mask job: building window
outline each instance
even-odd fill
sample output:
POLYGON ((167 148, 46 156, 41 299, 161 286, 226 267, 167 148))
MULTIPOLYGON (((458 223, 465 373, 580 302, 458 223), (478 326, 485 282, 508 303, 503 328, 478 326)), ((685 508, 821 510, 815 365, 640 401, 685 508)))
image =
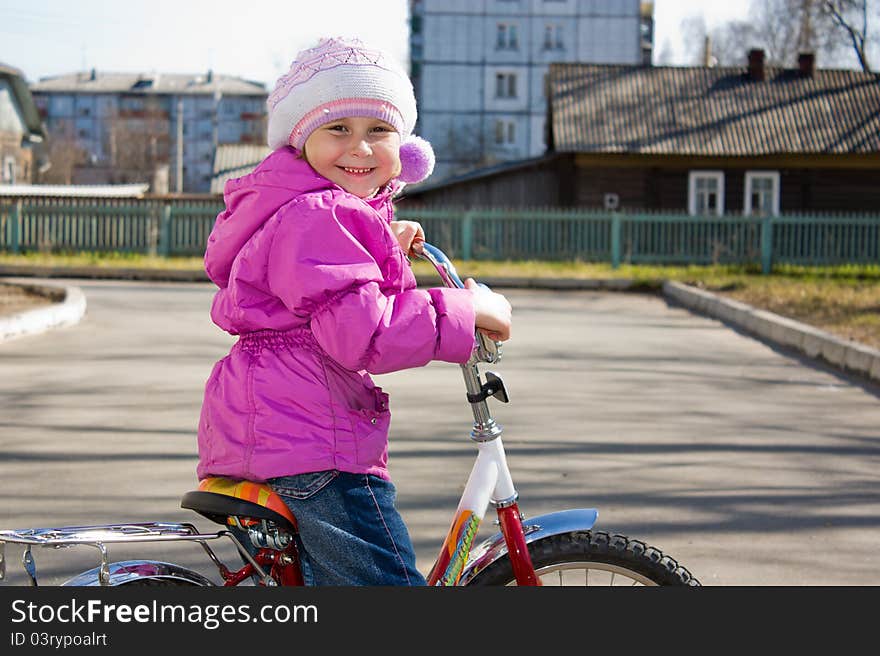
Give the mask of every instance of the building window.
POLYGON ((501 49, 518 50, 518 29, 516 24, 499 23, 497 26, 497 30, 496 49, 501 49))
POLYGON ((711 215, 723 216, 724 210, 724 173, 720 171, 692 171, 689 175, 689 213, 696 216, 711 215))
POLYGON ((498 73, 496 76, 496 97, 501 98, 513 98, 517 97, 517 76, 513 73, 498 73))
POLYGON ((16 180, 16 159, 12 156, 6 156, 3 161, 2 176, 2 182, 9 184, 14 184, 16 180))
POLYGON ((743 213, 747 215, 765 216, 778 215, 780 210, 780 177, 778 172, 772 171, 748 171, 745 176, 744 205, 743 213))
POLYGON ((496 120, 495 125, 495 143, 498 145, 510 145, 515 143, 516 139, 516 126, 514 121, 506 120, 496 120))
POLYGON ((545 27, 543 46, 544 50, 560 50, 564 49, 563 36, 563 30, 562 25, 554 24, 547 24, 545 27))

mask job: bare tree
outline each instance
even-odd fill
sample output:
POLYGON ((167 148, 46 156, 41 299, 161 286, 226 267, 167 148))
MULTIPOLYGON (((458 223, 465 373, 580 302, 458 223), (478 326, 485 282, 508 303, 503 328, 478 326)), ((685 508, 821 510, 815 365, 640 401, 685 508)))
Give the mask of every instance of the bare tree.
POLYGON ((675 53, 669 40, 667 38, 656 52, 655 57, 655 63, 659 66, 670 66, 674 64, 675 53))
POLYGON ((691 65, 699 65, 703 63, 704 44, 708 33, 706 23, 702 14, 690 16, 682 20, 679 29, 679 34, 687 50, 687 57, 691 65))
POLYGON ((450 174, 455 174, 490 165, 499 161, 484 151, 485 136, 481 132, 479 124, 468 122, 452 123, 446 128, 434 135, 431 141, 437 157, 456 162, 450 170, 450 174))
POLYGON ((732 21, 715 30, 708 36, 711 56, 718 65, 729 66, 741 65, 745 62, 748 49, 754 44, 759 43, 761 39, 757 36, 755 27, 752 23, 745 21, 732 21))
POLYGON ((121 183, 136 182, 150 182, 154 178, 157 168, 167 165, 170 159, 170 130, 168 114, 162 107, 146 102, 143 109, 122 113, 113 119, 107 134, 109 145, 110 162, 112 169, 111 182, 121 183))
POLYGON ((699 33, 699 21, 682 22, 682 34, 694 61, 704 62, 705 39, 707 35, 715 58, 721 65, 742 65, 749 49, 758 48, 765 50, 768 65, 794 67, 801 52, 813 52, 825 62, 840 64, 850 52, 854 53, 862 70, 870 71, 868 48, 872 38, 869 28, 869 17, 877 18, 880 7, 880 0, 766 0, 759 2, 750 2, 749 19, 728 22, 708 32, 699 33))
MULTIPOLYGON (((844 39, 848 40, 856 56, 863 71, 867 72, 871 70, 867 55, 868 35, 868 0, 824 0, 820 3, 820 12, 830 19, 844 39)), ((875 17, 878 9, 875 5, 875 17)))
POLYGON ((69 185, 73 183, 75 170, 86 161, 86 152, 78 146, 74 137, 73 126, 70 121, 60 121, 54 125, 49 137, 47 147, 47 156, 49 163, 49 167, 41 171, 38 169, 35 176, 36 182, 43 184, 69 185))

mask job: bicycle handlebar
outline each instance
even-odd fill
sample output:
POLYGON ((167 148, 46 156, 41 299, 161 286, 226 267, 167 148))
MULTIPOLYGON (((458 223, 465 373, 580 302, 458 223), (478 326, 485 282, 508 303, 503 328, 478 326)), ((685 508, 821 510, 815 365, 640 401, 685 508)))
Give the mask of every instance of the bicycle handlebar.
POLYGON ((464 284, 458 275, 453 264, 442 250, 431 244, 423 241, 421 252, 416 254, 420 257, 430 262, 437 270, 441 278, 448 287, 465 288, 464 284))
MULTIPOLYGON (((443 251, 431 244, 424 241, 421 245, 421 252, 416 252, 417 256, 430 262, 435 268, 446 286, 453 288, 466 288, 451 261, 443 251)), ((476 335, 478 348, 475 354, 477 360, 489 363, 494 363, 501 359, 501 343, 493 340, 477 330, 476 335)), ((486 285, 479 283, 482 287, 489 289, 486 285)))

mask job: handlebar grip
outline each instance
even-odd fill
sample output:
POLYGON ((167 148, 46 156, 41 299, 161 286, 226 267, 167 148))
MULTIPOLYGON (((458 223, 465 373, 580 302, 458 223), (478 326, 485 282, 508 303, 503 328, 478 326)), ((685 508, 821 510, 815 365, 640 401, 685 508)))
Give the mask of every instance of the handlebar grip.
MULTIPOLYGON (((449 287, 461 288, 465 287, 454 266, 444 252, 430 243, 423 242, 421 251, 417 256, 432 263, 443 281, 449 287)), ((485 362, 496 362, 501 355, 501 343, 494 341, 477 330, 475 335, 479 345, 478 352, 479 359, 485 362)), ((489 290, 488 286, 482 283, 476 283, 481 287, 489 290)))

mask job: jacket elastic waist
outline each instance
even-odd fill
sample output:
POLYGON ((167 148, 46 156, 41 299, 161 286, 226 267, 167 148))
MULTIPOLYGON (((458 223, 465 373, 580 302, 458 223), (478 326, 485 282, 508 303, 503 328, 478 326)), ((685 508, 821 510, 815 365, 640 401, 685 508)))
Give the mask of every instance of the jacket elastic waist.
POLYGON ((240 335, 235 347, 248 352, 257 352, 263 349, 290 348, 307 348, 320 351, 320 347, 311 331, 307 328, 297 328, 285 331, 269 330, 263 330, 246 333, 240 335))

